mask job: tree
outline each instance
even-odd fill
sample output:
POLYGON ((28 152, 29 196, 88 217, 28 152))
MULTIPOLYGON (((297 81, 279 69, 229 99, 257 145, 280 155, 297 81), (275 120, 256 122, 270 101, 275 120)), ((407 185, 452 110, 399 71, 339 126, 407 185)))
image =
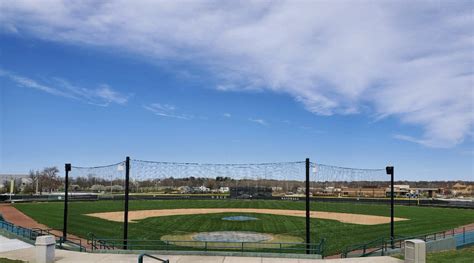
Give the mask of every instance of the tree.
POLYGON ((40 191, 46 191, 50 193, 53 191, 58 189, 62 184, 62 180, 58 177, 59 169, 56 167, 47 167, 45 168, 44 168, 40 175, 39 182, 40 187, 40 191))
POLYGON ((36 170, 30 170, 29 175, 29 177, 32 181, 31 185, 27 187, 30 188, 31 186, 32 191, 30 192, 36 192, 37 194, 39 190, 38 188, 39 184, 39 180, 41 175, 40 171, 36 170))
POLYGON ((0 193, 7 193, 9 192, 9 188, 10 182, 7 178, 3 179, 0 183, 0 193))

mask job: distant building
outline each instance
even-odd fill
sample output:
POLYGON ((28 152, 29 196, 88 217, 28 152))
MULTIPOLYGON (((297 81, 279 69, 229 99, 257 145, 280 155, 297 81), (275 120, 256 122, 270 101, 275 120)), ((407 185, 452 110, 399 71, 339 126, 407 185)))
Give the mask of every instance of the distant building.
POLYGON ((198 193, 205 193, 210 191, 210 188, 204 186, 201 186, 197 187, 193 187, 193 192, 198 193))
POLYGON ((474 189, 473 185, 469 184, 457 183, 452 186, 452 191, 455 196, 465 195, 469 196, 474 195, 474 189))
POLYGON ((14 180, 14 186, 16 190, 15 191, 24 189, 23 182, 24 182, 26 186, 27 182, 28 181, 24 181, 24 179, 31 180, 28 174, 0 174, 0 192, 9 192, 10 190, 10 185, 11 180, 14 180))
POLYGON ((190 193, 192 192, 192 188, 188 186, 182 186, 178 187, 178 189, 179 193, 184 194, 190 193))
POLYGON ((230 197, 233 198, 243 199, 262 198, 271 198, 272 196, 272 188, 270 187, 230 187, 230 197))
POLYGON ((276 192, 283 191, 283 188, 279 186, 274 186, 272 187, 271 187, 273 192, 276 192))
POLYGON ((351 188, 347 187, 349 188, 344 188, 340 189, 340 192, 335 192, 333 193, 339 195, 337 196, 350 197, 369 197, 376 198, 385 197, 386 195, 386 190, 383 188, 377 188, 371 187, 373 188, 365 187, 355 188, 351 188))
POLYGON ((218 190, 219 193, 228 193, 230 191, 229 187, 220 187, 218 190))
POLYGON ((407 194, 407 197, 420 197, 422 196, 432 198, 436 195, 434 194, 440 194, 442 193, 442 189, 438 188, 414 188, 410 189, 410 194, 407 194))
POLYGON ((20 181, 20 191, 22 191, 22 193, 25 189, 26 188, 32 185, 33 183, 33 179, 31 178, 21 178, 20 181))
MULTIPOLYGON (((406 197, 408 193, 409 194, 411 193, 410 186, 411 185, 394 185, 394 196, 397 197, 406 197)), ((385 193, 387 197, 391 196, 391 188, 390 186, 386 188, 385 193)))

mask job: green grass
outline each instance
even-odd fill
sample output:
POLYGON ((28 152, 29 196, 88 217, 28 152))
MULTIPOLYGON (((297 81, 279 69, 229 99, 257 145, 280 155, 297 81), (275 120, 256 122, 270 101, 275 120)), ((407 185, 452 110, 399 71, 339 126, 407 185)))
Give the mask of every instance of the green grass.
POLYGON ((474 263, 474 247, 469 247, 463 249, 451 251, 442 252, 434 253, 428 253, 427 256, 427 262, 430 263, 441 263, 445 262, 456 263, 474 263))
MULTIPOLYGON (((438 252, 431 253, 427 253, 426 258, 426 262, 429 263, 443 263, 447 262, 454 263, 474 263, 474 246, 457 250, 438 252)), ((403 255, 397 255, 393 257, 395 257, 400 259, 404 259, 403 255)))
POLYGON ((6 258, 0 258, 0 263, 24 263, 24 261, 18 260, 14 260, 6 258))
MULTIPOLYGON (((231 213, 221 213, 223 214, 191 215, 148 218, 135 223, 129 223, 129 239, 138 239, 159 240, 161 236, 197 232, 232 230, 261 232, 292 235, 298 237, 305 238, 305 218, 298 217, 257 214, 250 215, 260 219, 255 221, 235 222, 220 220, 231 213)), ((444 230, 474 222, 474 211, 465 209, 418 207, 396 206, 395 217, 403 217, 411 220, 395 222, 396 235, 413 235, 444 230)), ((365 225, 347 224, 332 220, 311 219, 312 228, 311 233, 313 241, 322 238, 327 238, 327 252, 332 255, 347 246, 389 236, 389 224, 376 225, 370 226, 365 225)), ((69 233, 84 237, 90 232, 100 237, 121 238, 123 224, 83 215, 98 212, 119 211, 123 210, 123 201, 97 201, 95 202, 71 202, 69 208, 69 233)), ((141 201, 130 201, 130 210, 164 209, 181 208, 261 208, 305 210, 304 202, 272 200, 153 200, 141 201)), ((50 203, 33 203, 15 204, 17 208, 39 222, 56 229, 62 229, 63 219, 63 204, 55 201, 50 203)), ((377 205, 321 202, 312 204, 311 210, 353 213, 389 216, 389 205, 377 205)), ((238 215, 249 215, 240 213, 238 215)))

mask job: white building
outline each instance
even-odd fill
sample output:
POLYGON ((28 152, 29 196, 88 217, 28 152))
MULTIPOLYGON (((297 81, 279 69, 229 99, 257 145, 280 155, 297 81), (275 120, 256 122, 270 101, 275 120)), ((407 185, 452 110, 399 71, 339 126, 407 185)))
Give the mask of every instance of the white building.
POLYGON ((220 187, 218 190, 219 193, 228 193, 230 191, 229 187, 220 187))
POLYGON ((211 191, 210 190, 210 188, 204 186, 200 186, 198 187, 194 187, 193 190, 195 192, 199 192, 203 193, 211 191))

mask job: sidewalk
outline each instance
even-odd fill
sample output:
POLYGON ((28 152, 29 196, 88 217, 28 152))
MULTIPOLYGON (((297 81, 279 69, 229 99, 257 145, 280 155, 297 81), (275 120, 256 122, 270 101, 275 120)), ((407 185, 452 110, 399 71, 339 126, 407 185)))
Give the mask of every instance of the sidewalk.
MULTIPOLYGON (((388 257, 352 258, 354 259, 323 259, 325 260, 310 259, 269 258, 249 257, 210 256, 171 255, 158 255, 154 254, 154 255, 164 259, 168 259, 173 263, 244 263, 311 263, 316 262, 320 263, 324 262, 331 263, 346 263, 350 262, 361 263, 402 263, 403 261, 394 258, 388 257)), ((65 263, 90 262, 111 263, 120 263, 131 262, 136 263, 138 259, 138 254, 117 254, 83 253, 56 249, 56 262, 65 263)), ((0 258, 6 258, 34 262, 35 256, 35 247, 0 253, 0 258)), ((144 262, 158 262, 150 259, 145 259, 144 262)))
POLYGON ((0 235, 0 253, 5 252, 7 252, 21 249, 30 248, 34 246, 24 242, 17 239, 11 239, 0 235))

